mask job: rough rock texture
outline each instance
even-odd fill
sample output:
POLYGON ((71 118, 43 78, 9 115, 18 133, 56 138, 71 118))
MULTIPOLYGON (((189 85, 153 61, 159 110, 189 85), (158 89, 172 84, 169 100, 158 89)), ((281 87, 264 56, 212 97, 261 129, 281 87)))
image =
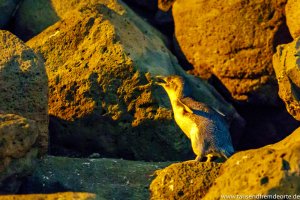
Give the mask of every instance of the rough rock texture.
POLYGON ((71 192, 62 192, 64 193, 46 194, 39 194, 21 195, 10 195, 0 196, 0 199, 3 200, 92 200, 96 199, 96 195, 89 193, 71 192))
POLYGON ((300 14, 300 1, 298 0, 288 0, 288 1, 285 8, 287 25, 291 34, 293 37, 295 39, 300 36, 300 22, 299 18, 300 14))
POLYGON ((300 101, 300 69, 299 71, 300 63, 300 37, 293 42, 286 45, 280 45, 277 49, 277 53, 273 57, 273 64, 279 86, 279 95, 284 102, 288 111, 295 119, 300 120, 300 104, 299 99, 300 101))
POLYGON ((194 69, 192 73, 207 79, 213 75, 217 77, 226 88, 234 100, 241 102, 246 102, 256 104, 277 104, 277 92, 276 81, 272 66, 272 58, 276 45, 290 39, 287 29, 284 23, 284 6, 287 0, 273 1, 269 0, 265 1, 261 0, 248 1, 240 0, 234 0, 229 2, 215 0, 211 1, 201 0, 177 0, 173 5, 173 14, 175 25, 175 36, 181 50, 189 62, 193 65, 194 69))
POLYGON ((27 175, 31 172, 34 165, 35 160, 37 156, 37 149, 33 147, 36 142, 38 135, 37 123, 35 121, 27 119, 17 115, 9 114, 0 114, 0 158, 1 162, 0 167, 0 193, 11 192, 16 192, 16 191, 20 185, 20 179, 27 175))
POLYGON ((49 100, 49 112, 51 116, 50 127, 53 142, 70 149, 75 149, 82 153, 98 152, 105 156, 119 156, 132 159, 163 160, 168 159, 176 160, 181 159, 187 159, 187 155, 191 154, 189 142, 174 123, 168 97, 161 87, 155 85, 151 78, 156 75, 178 74, 185 77, 195 98, 209 104, 225 113, 229 122, 237 125, 241 123, 241 119, 232 106, 225 102, 221 96, 210 86, 204 82, 183 72, 177 62, 164 45, 159 33, 139 18, 129 9, 113 1, 103 1, 107 4, 91 4, 66 14, 63 20, 50 27, 34 38, 27 42, 29 46, 42 53, 46 62, 46 68, 49 78, 50 95, 49 100))
POLYGON ((208 162, 187 161, 185 162, 173 164, 164 169, 157 171, 157 176, 152 182, 150 186, 151 195, 151 199, 155 200, 160 199, 160 200, 179 199, 196 199, 194 200, 202 199, 214 181, 218 176, 221 165, 220 163, 208 162))
POLYGON ((40 153, 44 153, 47 151, 48 143, 48 114, 47 105, 48 81, 44 65, 42 61, 34 52, 15 36, 8 32, 0 30, 0 100, 0 113, 7 113, 16 114, 29 119, 36 121, 38 130, 38 137, 36 146, 40 147, 40 153))
MULTIPOLYGON (((216 179, 214 184, 204 198, 206 200, 221 199, 221 195, 255 195, 259 194, 264 195, 274 195, 299 194, 300 190, 300 131, 300 127, 288 137, 278 143, 260 148, 236 153, 223 164, 220 171, 220 176, 216 179)), ((236 196, 230 199, 238 199, 236 196)))
POLYGON ((0 29, 5 28, 3 27, 7 26, 7 25, 11 18, 13 14, 15 9, 19 2, 19 0, 0 0, 0 29))
POLYGON ((165 12, 169 11, 175 1, 176 0, 158 0, 158 8, 163 11, 165 12))
POLYGON ((134 200, 149 199, 150 194, 148 188, 152 179, 154 172, 159 169, 164 168, 171 163, 156 163, 136 161, 130 161, 115 159, 90 159, 86 158, 82 159, 76 158, 56 157, 48 156, 39 163, 36 170, 32 176, 28 178, 25 184, 22 188, 21 193, 49 193, 60 191, 81 191, 90 192, 96 194, 97 199, 115 199, 134 200))

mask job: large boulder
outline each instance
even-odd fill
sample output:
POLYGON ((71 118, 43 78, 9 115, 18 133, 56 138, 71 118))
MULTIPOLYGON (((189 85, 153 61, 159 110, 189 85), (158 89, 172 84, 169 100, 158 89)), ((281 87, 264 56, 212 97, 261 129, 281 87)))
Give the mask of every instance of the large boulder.
POLYGON ((1 162, 0 167, 0 193, 12 192, 16 192, 20 185, 23 178, 31 173, 33 169, 35 160, 37 156, 37 148, 33 146, 37 143, 36 142, 38 135, 37 123, 36 122, 17 115, 9 114, 0 114, 0 158, 1 162))
POLYGON ((17 6, 20 0, 0 0, 0 29, 1 29, 7 26, 12 17, 17 6))
POLYGON ((287 0, 273 1, 269 0, 265 1, 261 0, 246 1, 242 0, 225 1, 211 0, 213 1, 199 0, 177 0, 173 5, 173 15, 175 23, 175 37, 181 51, 194 68, 191 72, 192 73, 206 79, 215 76, 225 88, 233 99, 242 103, 263 104, 276 105, 278 102, 276 81, 272 65, 272 58, 276 45, 291 40, 287 28, 284 23, 284 6, 287 0))
POLYGON ((277 47, 277 53, 273 57, 273 64, 278 82, 279 86, 279 95, 284 102, 288 111, 295 119, 300 120, 300 103, 299 99, 300 95, 300 73, 299 69, 300 65, 300 37, 291 43, 277 47))
POLYGON ((101 159, 97 158, 73 158, 48 156, 39 162, 34 173, 23 185, 20 193, 24 194, 29 193, 50 193, 68 191, 82 191, 96 194, 96 199, 125 199, 132 200, 149 199, 150 193, 148 189, 155 171, 165 167, 170 164, 170 162, 160 163, 136 161, 131 161, 116 159, 109 159, 105 158, 101 159))
POLYGON ((0 92, 0 113, 7 113, 16 114, 37 122, 38 136, 36 146, 40 148, 40 153, 44 153, 47 151, 48 143, 48 102, 47 98, 48 90, 48 81, 45 68, 41 58, 38 56, 27 46, 19 39, 15 36, 8 32, 0 30, 0 92))
POLYGON ((157 176, 152 182, 150 186, 151 195, 151 199, 155 200, 182 199, 197 200, 203 198, 215 180, 218 176, 221 165, 220 163, 208 162, 187 161, 180 163, 176 163, 169 166, 156 172, 157 176))
POLYGON ((267 199, 277 199, 281 198, 281 195, 292 195, 286 199, 292 199, 293 195, 299 194, 300 190, 300 127, 288 137, 276 144, 266 146, 262 148, 239 152, 235 154, 231 157, 222 165, 219 176, 204 198, 206 200, 215 200, 224 198, 237 199, 244 198, 250 195, 253 195, 253 199, 262 199, 257 195, 271 195, 267 199))
POLYGON ((98 152, 105 156, 119 156, 132 159, 161 160, 172 159, 170 160, 186 159, 191 153, 189 142, 174 123, 169 100, 162 88, 153 84, 152 77, 158 75, 178 74, 184 77, 196 99, 208 104, 226 114, 228 122, 234 124, 240 124, 242 120, 233 107, 229 104, 207 83, 187 74, 181 69, 176 60, 164 45, 161 35, 124 5, 111 0, 105 4, 99 3, 86 5, 65 14, 63 19, 47 29, 37 36, 27 42, 29 46, 42 53, 46 64, 46 68, 49 78, 49 100, 50 128, 53 144, 57 144, 61 147, 72 149, 84 153, 98 152))
POLYGON ((288 1, 285 8, 287 25, 291 34, 293 37, 295 39, 300 36, 300 22, 299 18, 300 12, 300 1, 298 0, 288 0, 288 1))

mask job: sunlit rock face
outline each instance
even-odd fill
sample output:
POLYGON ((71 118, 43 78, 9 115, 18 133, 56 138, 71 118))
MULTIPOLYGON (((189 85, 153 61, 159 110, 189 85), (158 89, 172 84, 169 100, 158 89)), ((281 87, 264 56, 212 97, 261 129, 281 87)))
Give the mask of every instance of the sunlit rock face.
POLYGON ((295 119, 300 120, 300 104, 299 100, 300 91, 299 86, 300 88, 300 73, 299 69, 300 65, 300 38, 297 38, 292 42, 288 44, 277 47, 277 51, 273 58, 273 64, 279 86, 279 95, 284 102, 287 110, 295 119))
POLYGON ((225 198, 224 195, 231 196, 232 199, 238 199, 237 195, 242 195, 247 196, 256 194, 265 195, 290 195, 299 194, 300 167, 299 163, 300 159, 299 155, 300 147, 300 129, 298 128, 289 136, 280 142, 257 149, 239 152, 234 155, 230 158, 222 165, 219 176, 209 191, 203 199, 208 200, 215 200, 225 198))
POLYGON ((188 61, 195 68, 190 72, 208 80, 213 76, 220 81, 220 84, 224 85, 231 98, 240 103, 247 103, 263 105, 275 105, 278 103, 277 92, 277 86, 272 65, 272 56, 278 44, 288 42, 291 38, 284 23, 284 7, 287 0, 275 1, 264 1, 260 0, 250 1, 239 0, 229 1, 179 0, 173 4, 173 14, 175 25, 175 35, 178 46, 188 61))
POLYGON ((293 37, 295 39, 300 36, 300 22, 299 18, 300 12, 300 1, 298 0, 288 0, 288 1, 285 8, 286 18, 287 25, 291 34, 293 37))

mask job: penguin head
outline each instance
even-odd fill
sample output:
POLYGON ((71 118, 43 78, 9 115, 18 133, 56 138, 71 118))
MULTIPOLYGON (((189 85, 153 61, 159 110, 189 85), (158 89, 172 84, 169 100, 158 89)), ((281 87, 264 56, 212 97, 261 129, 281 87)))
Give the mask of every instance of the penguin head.
POLYGON ((157 81, 155 83, 163 87, 168 94, 169 98, 171 99, 175 99, 182 98, 183 94, 184 83, 183 78, 177 75, 173 75, 169 76, 156 76, 157 81))

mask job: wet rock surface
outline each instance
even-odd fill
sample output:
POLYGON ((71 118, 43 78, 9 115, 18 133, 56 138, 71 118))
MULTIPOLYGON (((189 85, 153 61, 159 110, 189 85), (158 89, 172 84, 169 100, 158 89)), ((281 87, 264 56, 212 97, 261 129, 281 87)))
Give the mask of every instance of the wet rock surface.
POLYGON ((117 159, 105 159, 87 158, 83 159, 73 158, 55 157, 49 156, 40 161, 34 174, 28 178, 26 182, 22 187, 21 194, 24 191, 28 193, 48 193, 60 191, 68 191, 87 192, 96 194, 96 199, 149 199, 149 193, 148 188, 155 171, 168 165, 171 163, 156 163, 137 161, 129 161, 117 159))

